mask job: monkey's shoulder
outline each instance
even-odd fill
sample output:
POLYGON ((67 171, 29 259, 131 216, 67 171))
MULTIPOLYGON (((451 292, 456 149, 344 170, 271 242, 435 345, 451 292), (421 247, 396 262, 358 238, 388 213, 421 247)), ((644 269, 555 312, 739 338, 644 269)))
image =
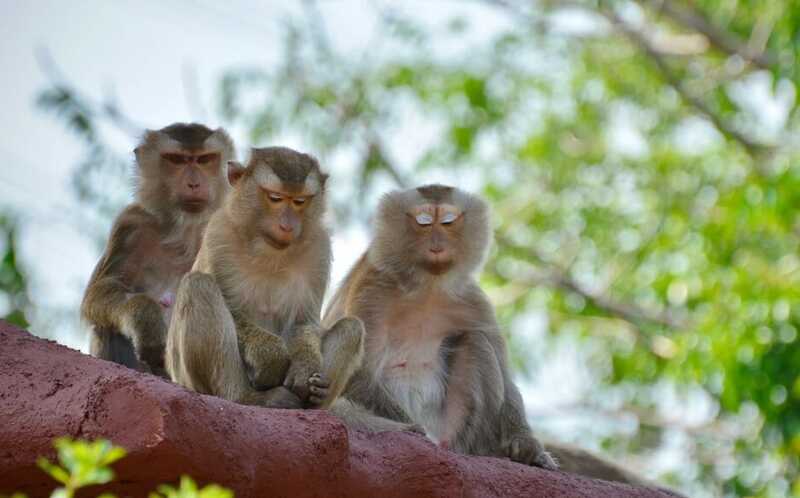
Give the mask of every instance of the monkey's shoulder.
POLYGON ((119 246, 126 247, 140 243, 148 239, 158 240, 160 234, 159 225, 159 220, 152 214, 137 204, 131 204, 124 209, 116 218, 111 230, 110 240, 116 242, 119 246))

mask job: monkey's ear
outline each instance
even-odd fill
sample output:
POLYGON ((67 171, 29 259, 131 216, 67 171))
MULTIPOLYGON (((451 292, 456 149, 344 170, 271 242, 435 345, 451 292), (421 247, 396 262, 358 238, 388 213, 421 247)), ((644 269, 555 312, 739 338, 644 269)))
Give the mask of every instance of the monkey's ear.
POLYGON ((238 181, 243 175, 245 171, 245 167, 240 163, 232 160, 227 162, 228 170, 227 172, 228 180, 231 185, 235 185, 238 181))
POLYGON ((320 182, 322 186, 324 186, 329 177, 329 174, 325 173, 320 173, 320 182))
POLYGON ((143 148, 142 146, 138 146, 133 150, 135 159, 136 157, 136 162, 139 167, 140 167, 143 162, 143 148))

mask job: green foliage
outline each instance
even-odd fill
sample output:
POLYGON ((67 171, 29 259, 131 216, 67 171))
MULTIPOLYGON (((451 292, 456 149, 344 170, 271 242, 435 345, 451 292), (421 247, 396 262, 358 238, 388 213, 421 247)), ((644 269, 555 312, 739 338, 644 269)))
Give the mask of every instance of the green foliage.
POLYGON ((234 495, 232 491, 226 489, 216 485, 209 485, 199 489, 192 479, 186 476, 182 476, 179 488, 175 488, 167 485, 158 486, 159 493, 151 493, 148 498, 233 498, 234 495))
MULTIPOLYGON (((58 451, 58 459, 61 465, 54 464, 42 457, 37 462, 40 468, 63 485, 51 494, 51 498, 72 498, 79 488, 99 484, 105 484, 111 481, 114 475, 110 465, 125 455, 125 449, 118 447, 114 447, 108 440, 99 440, 94 442, 74 441, 69 438, 58 438, 54 444, 58 451)), ((106 498, 111 496, 102 494, 101 498, 106 498)))
POLYGON ((24 313, 30 305, 27 289, 27 282, 18 260, 18 252, 16 239, 17 227, 16 221, 12 216, 0 214, 0 296, 7 301, 7 309, 0 309, 2 319, 25 329, 29 324, 24 313))
MULTIPOLYGON (((114 480, 114 473, 110 466, 125 456, 126 452, 123 448, 114 446, 107 440, 99 440, 91 442, 64 437, 56 440, 53 445, 57 448, 59 464, 55 464, 42 457, 36 462, 42 470, 63 485, 52 492, 49 498, 73 498, 78 490, 88 486, 106 484, 114 480)), ((211 484, 200 489, 193 480, 187 476, 182 476, 179 488, 163 485, 158 486, 158 492, 149 493, 149 498, 233 498, 233 491, 211 484)), ((103 493, 97 498, 115 498, 113 494, 103 493)), ((22 493, 15 493, 10 498, 26 498, 22 493)))

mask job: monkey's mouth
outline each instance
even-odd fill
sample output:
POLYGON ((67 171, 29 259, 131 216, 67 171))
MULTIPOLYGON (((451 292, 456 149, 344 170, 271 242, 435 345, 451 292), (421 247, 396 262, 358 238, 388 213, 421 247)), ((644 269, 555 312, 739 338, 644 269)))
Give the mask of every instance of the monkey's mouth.
POLYGON ((207 201, 202 199, 183 199, 180 204, 183 211, 191 213, 197 213, 201 212, 205 209, 207 205, 207 201))
POLYGON ((286 241, 278 240, 274 238, 268 234, 264 234, 263 239, 272 247, 278 250, 284 250, 291 245, 291 241, 286 241))
POLYGON ((440 275, 445 273, 451 268, 453 263, 452 259, 427 259, 425 262, 425 267, 428 272, 434 275, 440 275))

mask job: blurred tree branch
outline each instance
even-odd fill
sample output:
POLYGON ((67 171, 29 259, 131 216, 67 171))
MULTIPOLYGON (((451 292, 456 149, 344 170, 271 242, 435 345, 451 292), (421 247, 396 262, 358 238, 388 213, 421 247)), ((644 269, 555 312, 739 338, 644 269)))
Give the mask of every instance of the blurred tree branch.
POLYGON ((777 64, 777 58, 764 49, 751 46, 740 39, 734 34, 716 26, 706 19, 704 15, 691 7, 680 2, 669 0, 637 0, 638 2, 647 4, 657 12, 662 13, 680 25, 700 33, 714 46, 729 55, 737 55, 743 59, 763 69, 770 69, 777 64))
POLYGON ((771 147, 756 142, 737 130, 726 122, 719 114, 715 112, 698 97, 694 96, 685 86, 680 77, 670 68, 663 55, 658 52, 644 34, 624 21, 611 9, 600 7, 596 10, 615 26, 633 43, 652 60, 667 84, 675 90, 687 104, 709 120, 722 134, 742 145, 749 155, 755 157, 771 147))
POLYGON ((570 276, 568 271, 548 262, 546 258, 533 248, 516 244, 503 234, 495 233, 496 242, 505 246, 545 266, 545 271, 541 278, 529 284, 542 284, 549 285, 578 294, 594 306, 635 326, 638 332, 640 326, 644 323, 656 324, 674 329, 684 328, 686 324, 679 320, 670 311, 660 312, 645 309, 628 303, 615 300, 606 294, 594 292, 586 288, 570 276))
POLYGON ((41 94, 39 98, 40 104, 48 106, 64 116, 71 127, 88 141, 93 142, 97 141, 96 130, 91 126, 95 118, 102 118, 112 124, 125 134, 138 139, 145 127, 133 121, 122 111, 117 103, 109 99, 102 101, 93 100, 72 86, 53 59, 49 51, 44 48, 39 48, 36 52, 36 57, 42 70, 51 82, 51 88, 41 94))

